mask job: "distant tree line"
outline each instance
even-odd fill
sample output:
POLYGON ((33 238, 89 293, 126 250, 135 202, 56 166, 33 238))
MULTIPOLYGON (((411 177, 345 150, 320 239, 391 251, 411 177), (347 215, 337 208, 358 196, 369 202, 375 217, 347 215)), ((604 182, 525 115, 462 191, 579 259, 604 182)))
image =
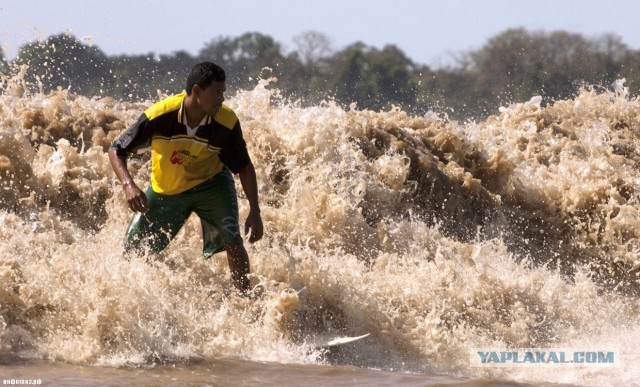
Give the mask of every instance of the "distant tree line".
POLYGON ((68 34, 53 35, 44 40, 22 45, 15 59, 7 61, 0 49, 0 85, 25 65, 29 66, 25 77, 26 85, 33 92, 47 92, 60 88, 88 96, 109 96, 123 100, 157 99, 159 90, 165 94, 183 91, 186 74, 194 63, 207 60, 220 64, 228 73, 228 90, 251 89, 256 85, 256 78, 274 76, 278 78, 276 86, 285 97, 308 106, 330 98, 347 107, 355 101, 358 109, 385 110, 397 106, 414 114, 422 114, 431 110, 455 119, 482 118, 497 112, 498 107, 509 103, 525 101, 536 95, 541 95, 546 103, 568 98, 576 94, 581 86, 608 87, 615 79, 626 78, 630 93, 635 94, 640 86, 640 52, 629 49, 616 35, 605 35, 592 39, 564 31, 534 32, 523 29, 510 29, 492 38, 480 49, 459 55, 451 66, 435 69, 414 62, 396 45, 388 45, 380 49, 357 42, 336 52, 327 37, 319 32, 306 32, 294 38, 296 49, 287 53, 281 44, 268 35, 252 32, 236 37, 218 37, 209 42, 194 56, 183 50, 168 54, 156 54, 108 56, 97 47, 85 43, 68 34))

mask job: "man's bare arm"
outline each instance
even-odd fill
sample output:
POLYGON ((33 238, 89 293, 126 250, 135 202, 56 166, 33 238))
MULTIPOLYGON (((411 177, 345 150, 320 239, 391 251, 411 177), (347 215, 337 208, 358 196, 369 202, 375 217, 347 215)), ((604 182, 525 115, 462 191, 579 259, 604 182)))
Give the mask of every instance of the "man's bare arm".
POLYGON ((263 225, 261 217, 258 196, 258 190, 256 174, 253 164, 250 163, 239 171, 239 175, 242 187, 249 202, 250 208, 249 214, 245 223, 245 234, 251 231, 249 242, 252 243, 261 239, 263 235, 263 225))
POLYGON ((145 212, 148 210, 147 205, 147 200, 146 196, 135 183, 128 170, 125 156, 118 156, 114 148, 110 148, 108 152, 110 161, 113 169, 120 182, 122 183, 126 199, 131 210, 135 212, 145 212))

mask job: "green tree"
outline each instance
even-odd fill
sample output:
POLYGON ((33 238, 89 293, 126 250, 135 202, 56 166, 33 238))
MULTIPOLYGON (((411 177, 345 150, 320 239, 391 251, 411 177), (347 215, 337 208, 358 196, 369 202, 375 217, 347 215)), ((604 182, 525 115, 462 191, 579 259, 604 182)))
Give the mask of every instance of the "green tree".
POLYGON ((314 31, 307 31, 294 37, 294 43, 297 49, 290 55, 296 57, 299 67, 298 76, 292 86, 297 86, 297 90, 295 94, 303 99, 303 103, 307 105, 314 105, 328 98, 330 89, 334 85, 330 82, 331 76, 330 59, 334 52, 330 38, 324 34, 314 31))
POLYGON ((308 89, 305 82, 308 78, 308 74, 296 53, 285 55, 280 44, 275 41, 272 37, 258 33, 251 32, 235 38, 223 37, 215 39, 206 45, 199 53, 198 59, 202 61, 211 61, 222 66, 227 73, 227 83, 229 88, 233 90, 254 88, 257 83, 257 79, 275 76, 278 80, 277 87, 284 92, 285 96, 302 98, 308 95, 308 89))
POLYGON ((86 45, 68 34, 54 35, 43 41, 22 45, 16 59, 8 64, 0 49, 0 73, 7 75, 22 65, 30 66, 25 81, 33 91, 47 91, 60 87, 89 96, 107 95, 126 100, 156 100, 159 93, 168 94, 182 91, 187 73, 194 63, 208 59, 227 69, 229 90, 254 88, 259 77, 276 77, 279 81, 275 85, 285 97, 295 99, 304 105, 315 104, 331 96, 344 105, 354 102, 362 109, 385 110, 395 105, 416 114, 431 110, 445 113, 454 119, 481 118, 496 113, 500 105, 528 100, 535 95, 542 95, 545 102, 573 97, 581 84, 608 87, 614 79, 626 78, 626 85, 632 93, 637 93, 640 86, 640 52, 631 50, 616 35, 607 35, 594 39, 563 31, 545 32, 531 32, 524 29, 511 29, 495 36, 478 50, 460 55, 455 66, 433 70, 425 66, 416 66, 397 46, 389 45, 379 49, 358 42, 334 53, 326 36, 316 32, 306 32, 293 39, 297 50, 284 54, 281 44, 268 35, 252 32, 236 37, 219 37, 206 44, 195 58, 185 51, 163 54, 127 55, 108 57, 96 47, 86 45))
POLYGON ((423 68, 418 71, 418 94, 416 98, 416 113, 423 113, 430 110, 453 119, 461 119, 489 115, 496 106, 482 103, 488 99, 482 94, 487 92, 478 87, 476 75, 472 72, 465 69, 440 69, 432 71, 427 68, 423 68))
POLYGON ((376 87, 376 92, 380 101, 379 108, 388 108, 392 105, 397 105, 405 108, 409 108, 415 103, 416 95, 416 85, 413 79, 416 70, 415 65, 396 45, 386 45, 381 51, 374 50, 370 53, 371 69, 371 76, 373 77, 376 87))
POLYGON ((479 88, 487 91, 491 99, 491 104, 499 103, 499 101, 526 100, 532 90, 541 91, 546 74, 544 73, 545 63, 549 59, 542 53, 539 43, 535 43, 533 38, 525 29, 511 29, 493 38, 481 49, 470 54, 471 64, 470 69, 476 76, 479 88))
POLYGON ((255 80, 262 75, 263 68, 268 67, 279 73, 278 68, 281 64, 286 62, 286 58, 282 53, 282 49, 279 43, 275 42, 272 37, 255 32, 251 32, 235 38, 224 37, 218 38, 209 43, 200 51, 198 58, 203 61, 211 61, 218 64, 224 68, 228 74, 228 83, 234 88, 252 88, 255 84, 255 80))
POLYGON ((125 100, 135 101, 157 99, 157 94, 151 85, 155 82, 158 73, 156 60, 154 58, 156 54, 150 53, 145 55, 125 56, 112 57, 110 60, 112 82, 111 94, 125 100))
POLYGON ((346 104, 355 102, 362 108, 377 110, 387 109, 394 105, 410 108, 415 102, 416 95, 415 66, 400 49, 393 45, 387 45, 381 50, 369 47, 360 42, 358 42, 337 53, 331 60, 332 64, 330 73, 335 74, 333 86, 336 99, 346 104))
POLYGON ((327 58, 333 51, 330 38, 325 34, 315 31, 306 31, 294 37, 294 42, 297 48, 297 52, 303 64, 309 66, 317 64, 327 58))
POLYGON ((104 53, 96 47, 84 44, 69 34, 60 34, 49 37, 44 41, 29 43, 21 47, 15 62, 18 66, 25 64, 30 67, 26 77, 29 85, 41 85, 44 92, 60 87, 78 93, 90 96, 101 95, 110 87, 110 77, 106 76, 109 72, 108 59, 104 53))
POLYGON ((615 78, 619 79, 624 78, 626 79, 626 84, 629 88, 632 93, 637 94, 640 90, 640 51, 636 51, 628 50, 624 54, 620 61, 620 65, 625 71, 615 78))
POLYGON ((367 75, 368 65, 365 55, 366 46, 362 43, 358 42, 346 48, 334 56, 333 61, 336 69, 334 86, 336 99, 347 104, 355 102, 366 108, 373 106, 372 100, 374 92, 373 86, 368 82, 367 75))
POLYGON ((196 63, 196 58, 190 55, 187 51, 182 50, 173 53, 170 55, 160 55, 157 68, 157 79, 162 81, 153 84, 157 90, 170 94, 184 91, 186 88, 186 79, 191 69, 196 63))
POLYGON ((119 56, 110 58, 110 67, 112 83, 111 94, 129 100, 156 100, 160 94, 173 94, 181 92, 185 89, 185 80, 191 67, 196 63, 196 59, 185 51, 178 51, 171 54, 157 56, 153 53, 133 56, 119 56))
POLYGON ((5 58, 5 55, 3 50, 0 46, 0 76, 7 76, 8 74, 9 65, 8 64, 5 58))
POLYGON ((485 46, 469 55, 471 64, 470 69, 476 75, 476 89, 486 91, 485 96, 489 98, 490 104, 525 101, 535 95, 542 95, 547 102, 559 99, 572 98, 581 85, 590 85, 609 84, 621 74, 622 66, 621 61, 627 49, 617 37, 608 35, 598 40, 589 40, 580 35, 563 31, 548 32, 530 32, 524 29, 510 29, 489 40, 485 46))

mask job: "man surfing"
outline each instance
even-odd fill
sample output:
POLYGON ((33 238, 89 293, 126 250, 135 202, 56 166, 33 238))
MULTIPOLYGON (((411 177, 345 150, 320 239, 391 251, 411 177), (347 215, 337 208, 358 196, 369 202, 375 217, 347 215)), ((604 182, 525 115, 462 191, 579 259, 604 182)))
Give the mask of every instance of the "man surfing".
POLYGON ((252 243, 262 239, 263 227, 259 206, 256 173, 246 147, 238 118, 231 108, 223 104, 226 76, 223 69, 211 62, 203 62, 194 66, 187 78, 186 92, 169 97, 150 106, 132 126, 113 142, 109 151, 110 162, 123 188, 129 207, 134 213, 126 233, 125 251, 142 255, 146 246, 152 253, 160 253, 177 234, 191 214, 195 212, 201 220, 204 258, 208 258, 217 252, 226 251, 233 283, 242 294, 247 294, 249 287, 248 275, 250 268, 249 258, 240 232, 236 191, 232 174, 237 174, 251 209, 245 223, 245 234, 250 233, 248 241, 252 243), (134 182, 127 168, 127 157, 136 150, 151 147, 151 176, 149 186, 144 193, 134 182))

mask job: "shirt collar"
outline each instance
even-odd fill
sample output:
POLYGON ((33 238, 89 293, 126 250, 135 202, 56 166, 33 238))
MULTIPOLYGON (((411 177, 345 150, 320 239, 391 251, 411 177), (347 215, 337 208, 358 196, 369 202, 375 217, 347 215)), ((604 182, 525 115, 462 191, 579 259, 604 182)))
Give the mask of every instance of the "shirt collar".
MULTIPOLYGON (((178 112, 178 122, 186 126, 187 126, 186 112, 185 107, 185 100, 187 95, 186 92, 182 94, 184 95, 184 96, 181 103, 180 108, 178 112)), ((214 118, 207 114, 203 118, 199 124, 199 125, 210 124, 212 123, 213 119, 214 118)))

